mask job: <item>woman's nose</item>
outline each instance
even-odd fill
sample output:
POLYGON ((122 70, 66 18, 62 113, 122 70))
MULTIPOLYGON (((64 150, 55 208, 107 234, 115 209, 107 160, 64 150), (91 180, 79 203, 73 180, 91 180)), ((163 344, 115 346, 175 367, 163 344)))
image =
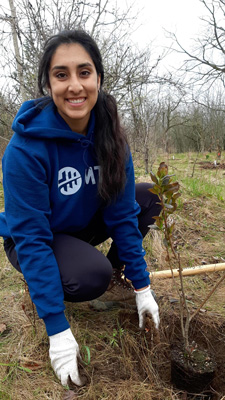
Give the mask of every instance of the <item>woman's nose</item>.
POLYGON ((79 93, 82 89, 82 85, 79 79, 75 76, 74 76, 72 77, 71 77, 68 88, 69 91, 74 91, 72 92, 79 93))

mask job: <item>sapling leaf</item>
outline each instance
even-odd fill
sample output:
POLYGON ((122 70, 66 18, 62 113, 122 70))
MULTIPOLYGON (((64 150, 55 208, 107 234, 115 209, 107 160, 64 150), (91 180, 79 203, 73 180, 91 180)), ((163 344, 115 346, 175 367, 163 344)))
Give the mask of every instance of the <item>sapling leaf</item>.
POLYGON ((159 216, 155 216, 157 217, 153 217, 156 221, 156 226, 160 229, 164 228, 163 227, 163 219, 159 216))
POLYGON ((176 176, 174 175, 167 175, 163 177, 162 181, 162 185, 166 185, 170 183, 171 179, 171 177, 176 176))
POLYGON ((174 192, 174 193, 179 191, 180 186, 178 182, 173 182, 175 183, 171 183, 167 185, 166 190, 166 191, 170 192, 174 192))
POLYGON ((167 175, 163 177, 163 180, 167 178, 170 178, 176 175, 174 174, 170 174, 172 175, 167 175))
POLYGON ((159 230, 159 227, 157 225, 153 224, 152 225, 148 225, 148 229, 149 228, 152 230, 159 230))
POLYGON ((166 198, 167 199, 171 199, 173 195, 173 192, 169 191, 166 190, 166 187, 164 193, 163 194, 166 198))
POLYGON ((147 190, 154 194, 158 195, 160 193, 156 188, 155 190, 155 185, 154 187, 147 190))
POLYGON ((163 226, 162 225, 161 221, 156 221, 156 225, 159 229, 163 226))
POLYGON ((176 201, 181 195, 181 193, 174 193, 173 197, 176 201))
POLYGON ((158 179, 154 173, 152 172, 150 172, 150 175, 153 182, 157 184, 158 183, 158 179))
POLYGON ((173 205, 172 205, 165 203, 164 206, 165 204, 165 208, 173 210, 172 209, 174 208, 173 205))
POLYGON ((168 230, 171 235, 173 231, 175 226, 175 223, 174 223, 168 227, 168 230))
POLYGON ((157 172, 157 176, 160 178, 162 178, 166 176, 167 174, 168 176, 168 168, 166 164, 164 163, 166 162, 161 162, 157 172))
POLYGON ((161 216, 157 216, 155 217, 151 217, 157 221, 155 222, 161 223, 159 222, 163 222, 163 220, 161 216))

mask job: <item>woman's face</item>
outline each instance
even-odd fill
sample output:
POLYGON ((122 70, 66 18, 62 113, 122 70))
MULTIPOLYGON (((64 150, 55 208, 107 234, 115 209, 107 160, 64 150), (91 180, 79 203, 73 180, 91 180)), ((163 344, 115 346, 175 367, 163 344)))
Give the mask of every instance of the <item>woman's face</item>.
POLYGON ((85 135, 87 133, 87 129, 90 113, 96 103, 100 86, 100 75, 97 74, 94 64, 90 56, 80 44, 76 43, 72 44, 63 44, 59 46, 53 56, 50 64, 49 73, 50 90, 52 98, 56 106, 59 113, 72 130, 85 135))

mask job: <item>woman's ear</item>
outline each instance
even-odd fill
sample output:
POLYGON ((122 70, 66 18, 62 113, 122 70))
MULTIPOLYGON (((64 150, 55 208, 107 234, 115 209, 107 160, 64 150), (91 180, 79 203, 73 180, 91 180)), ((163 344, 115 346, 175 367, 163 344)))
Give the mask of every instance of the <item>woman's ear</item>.
POLYGON ((51 97, 52 95, 51 88, 49 82, 46 84, 46 88, 49 96, 51 97))
POLYGON ((98 93, 100 91, 101 81, 101 74, 99 74, 97 79, 97 83, 98 93))

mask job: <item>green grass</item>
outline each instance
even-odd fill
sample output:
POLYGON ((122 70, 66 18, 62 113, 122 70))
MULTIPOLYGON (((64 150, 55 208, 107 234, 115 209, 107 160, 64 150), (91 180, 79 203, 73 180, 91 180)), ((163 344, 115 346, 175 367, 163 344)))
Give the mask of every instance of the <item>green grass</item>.
POLYGON ((222 202, 224 202, 225 196, 225 186, 216 184, 206 181, 207 177, 203 178, 203 177, 185 177, 181 179, 182 184, 186 189, 191 197, 203 197, 201 196, 210 197, 214 197, 218 200, 222 202))

